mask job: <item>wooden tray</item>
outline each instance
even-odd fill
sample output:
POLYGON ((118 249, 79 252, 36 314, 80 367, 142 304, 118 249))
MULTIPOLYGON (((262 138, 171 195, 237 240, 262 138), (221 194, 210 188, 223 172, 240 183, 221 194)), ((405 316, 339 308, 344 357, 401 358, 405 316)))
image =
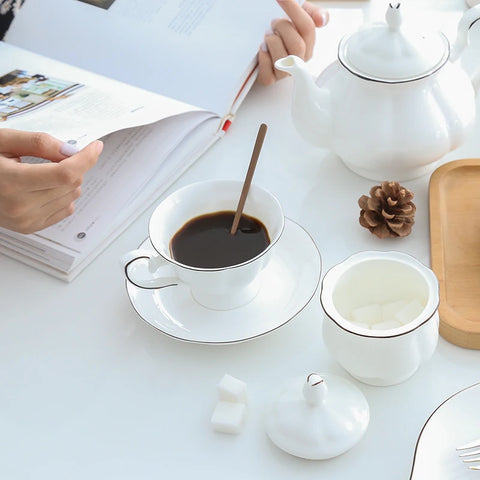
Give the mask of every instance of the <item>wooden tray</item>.
POLYGON ((440 287, 440 335, 450 342, 465 348, 480 349, 480 159, 463 159, 450 162, 439 167, 431 176, 429 188, 431 257, 432 268, 438 278, 440 287))

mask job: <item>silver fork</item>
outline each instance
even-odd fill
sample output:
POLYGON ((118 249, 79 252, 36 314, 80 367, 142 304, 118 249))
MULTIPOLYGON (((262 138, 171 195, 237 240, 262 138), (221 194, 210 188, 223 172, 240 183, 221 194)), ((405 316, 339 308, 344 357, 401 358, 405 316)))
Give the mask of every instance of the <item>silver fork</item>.
MULTIPOLYGON (((480 462, 480 449, 471 450, 480 447, 480 439, 478 439, 457 447, 456 450, 459 451, 466 451, 458 455, 463 459, 463 463, 471 463, 480 462)), ((480 465, 472 465, 468 467, 473 470, 480 470, 480 465)))

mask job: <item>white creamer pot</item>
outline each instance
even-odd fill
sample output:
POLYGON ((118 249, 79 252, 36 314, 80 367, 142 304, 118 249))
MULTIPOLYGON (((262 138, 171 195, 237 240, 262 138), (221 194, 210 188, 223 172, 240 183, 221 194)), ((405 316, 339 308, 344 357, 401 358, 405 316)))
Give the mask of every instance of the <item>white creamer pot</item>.
POLYGON ((385 22, 372 23, 343 38, 338 46, 338 59, 326 68, 315 81, 300 58, 292 55, 278 60, 275 64, 276 68, 290 73, 295 81, 292 114, 295 127, 304 138, 317 146, 328 148, 338 155, 351 170, 364 177, 375 180, 406 180, 419 177, 433 170, 436 161, 466 140, 475 120, 476 101, 475 96, 480 80, 480 68, 470 77, 460 64, 459 57, 467 44, 471 26, 480 19, 480 5, 466 11, 459 22, 457 37, 452 47, 443 32, 424 33, 408 29, 402 22, 400 3, 388 5, 385 22))

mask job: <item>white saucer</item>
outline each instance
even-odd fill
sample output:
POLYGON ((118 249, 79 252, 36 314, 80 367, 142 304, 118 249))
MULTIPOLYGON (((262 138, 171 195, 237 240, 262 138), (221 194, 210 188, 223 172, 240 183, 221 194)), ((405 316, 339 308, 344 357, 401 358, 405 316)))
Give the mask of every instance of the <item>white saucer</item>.
POLYGON ((474 478, 478 472, 469 471, 468 464, 463 463, 456 448, 480 438, 480 432, 478 420, 480 400, 480 384, 475 384, 458 392, 447 399, 435 410, 424 425, 417 442, 410 480, 421 480, 429 478, 437 480, 445 480, 469 478, 474 478))
MULTIPOLYGON (((319 284, 321 269, 321 259, 320 254, 312 238, 303 228, 291 220, 286 219, 284 232, 274 249, 269 262, 261 274, 261 288, 256 297, 248 304, 239 308, 226 311, 219 311, 207 309, 194 301, 188 288, 184 286, 174 286, 155 290, 140 289, 126 280, 126 289, 133 307, 142 319, 165 334, 183 341, 207 344, 229 344, 248 340, 270 332, 282 326, 294 317, 309 303, 319 284)), ((147 238, 139 248, 153 248, 147 238)))

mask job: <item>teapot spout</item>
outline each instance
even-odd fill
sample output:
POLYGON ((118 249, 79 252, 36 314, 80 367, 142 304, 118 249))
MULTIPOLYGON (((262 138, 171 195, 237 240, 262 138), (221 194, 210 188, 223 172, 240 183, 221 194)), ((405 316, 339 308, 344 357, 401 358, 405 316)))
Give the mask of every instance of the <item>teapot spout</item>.
POLYGON ((325 88, 319 88, 316 84, 311 74, 307 71, 303 60, 296 56, 292 55, 275 61, 275 67, 279 70, 287 72, 293 76, 295 83, 292 104, 292 116, 294 125, 301 136, 311 143, 320 147, 329 147, 329 142, 331 138, 331 132, 332 128, 330 106, 330 92, 325 88))

